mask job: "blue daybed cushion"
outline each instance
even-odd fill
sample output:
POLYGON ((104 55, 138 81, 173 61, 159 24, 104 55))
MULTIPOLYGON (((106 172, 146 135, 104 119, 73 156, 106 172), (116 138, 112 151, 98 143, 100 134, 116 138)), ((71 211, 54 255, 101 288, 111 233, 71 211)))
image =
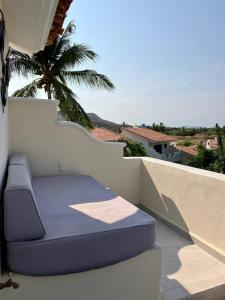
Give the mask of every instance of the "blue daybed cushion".
POLYGON ((31 240, 42 238, 45 234, 45 230, 41 220, 37 204, 36 203, 35 196, 33 192, 30 175, 25 166, 21 164, 16 164, 14 165, 9 165, 8 170, 8 178, 6 188, 4 194, 4 223, 5 237, 8 242, 22 241, 26 241, 31 240))
POLYGON ((8 257, 7 257, 9 269, 15 272, 37 276, 66 274, 79 272, 89 270, 114 264, 135 256, 146 250, 150 249, 154 246, 156 233, 156 222, 152 217, 134 206, 89 176, 54 176, 50 177, 33 177, 32 184, 37 203, 46 233, 42 238, 31 241, 8 242, 7 246, 8 257))
POLYGON ((17 153, 13 155, 12 156, 9 161, 9 165, 23 165, 25 167, 29 177, 30 177, 31 180, 32 177, 30 167, 26 156, 23 154, 17 153))

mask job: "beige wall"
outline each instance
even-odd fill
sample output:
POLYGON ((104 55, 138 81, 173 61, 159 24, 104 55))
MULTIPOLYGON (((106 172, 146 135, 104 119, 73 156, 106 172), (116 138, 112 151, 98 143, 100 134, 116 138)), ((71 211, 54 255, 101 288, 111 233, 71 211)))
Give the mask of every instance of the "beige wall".
POLYGON ((182 229, 183 231, 188 232, 194 241, 223 260, 225 259, 225 175, 215 173, 150 158, 142 158, 142 178, 141 182, 142 200, 142 204, 171 223, 182 229))
POLYGON ((13 274, 12 279, 20 284, 19 290, 7 289, 3 290, 1 294, 1 300, 38 300, 42 299, 57 300, 68 299, 87 300, 159 300, 160 296, 161 257, 161 253, 160 249, 157 248, 147 251, 135 257, 114 265, 90 271, 75 274, 58 276, 40 277, 25 276, 17 274, 13 274))
POLYGON ((136 203, 140 202, 140 179, 141 163, 140 159, 128 159, 123 158, 123 150, 124 144, 120 143, 108 143, 98 140, 82 127, 73 123, 56 121, 56 109, 57 101, 39 100, 14 100, 10 100, 9 107, 10 154, 17 152, 23 153, 27 155, 31 165, 31 170, 34 175, 73 174, 87 174, 91 175, 112 189, 126 198, 131 202, 136 203))

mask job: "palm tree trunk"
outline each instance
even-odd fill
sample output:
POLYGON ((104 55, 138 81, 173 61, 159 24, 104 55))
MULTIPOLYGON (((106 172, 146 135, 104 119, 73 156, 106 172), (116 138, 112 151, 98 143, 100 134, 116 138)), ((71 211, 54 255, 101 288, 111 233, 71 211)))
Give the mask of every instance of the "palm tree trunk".
POLYGON ((47 93, 48 99, 52 99, 52 95, 51 86, 50 84, 46 84, 44 88, 46 93, 47 93))
POLYGON ((48 99, 52 99, 51 91, 49 90, 47 91, 48 99))

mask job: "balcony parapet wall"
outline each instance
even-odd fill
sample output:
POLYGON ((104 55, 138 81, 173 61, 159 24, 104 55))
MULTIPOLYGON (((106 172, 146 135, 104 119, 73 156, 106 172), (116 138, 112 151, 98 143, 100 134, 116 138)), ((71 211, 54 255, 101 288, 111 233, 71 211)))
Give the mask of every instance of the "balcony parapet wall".
POLYGON ((91 175, 132 203, 141 203, 153 213, 183 232, 199 245, 225 262, 225 175, 193 168, 152 158, 123 158, 123 150, 124 144, 118 143, 107 143, 98 140, 83 128, 75 123, 56 121, 58 101, 11 99, 9 103, 9 145, 10 153, 19 152, 26 154, 30 162, 32 173, 36 175, 85 174, 91 175))
POLYGON ((218 258, 225 262, 225 175, 203 170, 185 166, 164 161, 151 158, 142 158, 141 194, 142 204, 155 214, 182 231, 197 244, 218 258))
POLYGON ((91 175, 97 179, 134 203, 139 202, 140 173, 136 172, 140 169, 140 159, 136 159, 132 160, 123 158, 123 153, 124 143, 116 143, 106 142, 99 140, 81 126, 75 123, 57 120, 57 100, 48 100, 16 98, 11 98, 9 102, 9 148, 10 154, 17 152, 24 153, 29 159, 31 166, 32 174, 36 176, 42 175, 83 174, 91 175))

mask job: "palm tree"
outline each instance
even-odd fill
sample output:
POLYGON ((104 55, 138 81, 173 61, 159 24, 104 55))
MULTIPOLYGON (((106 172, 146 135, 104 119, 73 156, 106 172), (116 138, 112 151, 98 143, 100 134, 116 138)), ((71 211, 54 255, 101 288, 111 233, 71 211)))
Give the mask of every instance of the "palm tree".
POLYGON ((30 56, 12 49, 11 48, 9 56, 10 62, 10 68, 12 72, 27 78, 33 77, 33 81, 22 88, 14 92, 13 96, 22 97, 31 97, 35 98, 37 95, 38 89, 43 89, 47 93, 48 99, 52 99, 52 97, 59 100, 60 102, 59 106, 61 113, 66 120, 79 123, 84 126, 90 128, 92 127, 90 119, 81 106, 77 101, 77 95, 69 88, 68 83, 79 85, 84 84, 93 88, 102 88, 110 91, 114 89, 114 86, 110 79, 104 75, 98 73, 94 70, 74 70, 74 67, 76 67, 87 60, 95 61, 98 55, 85 44, 71 44, 71 37, 75 30, 75 25, 71 22, 70 22, 62 35, 57 38, 52 45, 47 46, 41 51, 30 56))

